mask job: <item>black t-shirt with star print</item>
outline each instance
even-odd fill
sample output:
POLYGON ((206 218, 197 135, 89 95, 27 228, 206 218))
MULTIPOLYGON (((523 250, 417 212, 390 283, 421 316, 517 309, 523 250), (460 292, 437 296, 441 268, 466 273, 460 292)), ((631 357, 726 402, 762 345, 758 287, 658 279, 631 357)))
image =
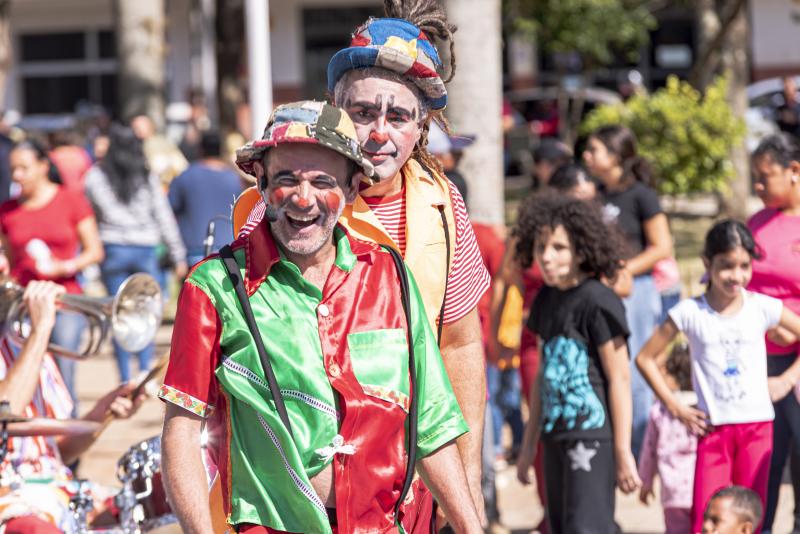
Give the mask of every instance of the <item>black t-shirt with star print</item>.
POLYGON ((627 338, 629 334, 622 302, 613 291, 596 279, 589 278, 576 287, 564 290, 546 286, 541 289, 532 305, 528 327, 542 339, 541 351, 542 379, 540 388, 541 404, 541 434, 552 439, 610 439, 612 435, 608 405, 608 383, 597 348, 615 337, 627 338))

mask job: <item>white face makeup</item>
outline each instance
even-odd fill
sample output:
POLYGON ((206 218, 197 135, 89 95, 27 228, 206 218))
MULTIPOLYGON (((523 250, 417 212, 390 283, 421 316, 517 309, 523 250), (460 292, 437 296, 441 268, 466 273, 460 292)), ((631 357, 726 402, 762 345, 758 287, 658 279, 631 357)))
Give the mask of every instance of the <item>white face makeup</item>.
POLYGON ((374 178, 378 181, 388 180, 395 177, 411 155, 421 135, 422 118, 418 96, 407 84, 394 80, 371 76, 360 76, 355 71, 341 95, 341 102, 337 102, 348 114, 352 120, 364 155, 375 167, 374 178))

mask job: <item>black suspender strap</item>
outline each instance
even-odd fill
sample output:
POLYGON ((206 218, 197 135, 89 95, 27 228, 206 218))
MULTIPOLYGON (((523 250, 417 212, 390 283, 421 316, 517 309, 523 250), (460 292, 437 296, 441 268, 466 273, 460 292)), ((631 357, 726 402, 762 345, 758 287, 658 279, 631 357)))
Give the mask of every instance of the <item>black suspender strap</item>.
POLYGON ((275 376, 259 330, 256 323, 238 266, 232 250, 228 244, 221 248, 219 252, 226 270, 235 290, 248 326, 252 336, 260 359, 273 401, 279 416, 290 436, 294 440, 293 434, 284 401, 275 376))
POLYGON ((410 285, 403 260, 398 251, 391 247, 383 246, 390 254, 394 262, 400 284, 401 299, 404 311, 407 327, 407 335, 409 370, 409 391, 410 399, 408 433, 406 474, 402 490, 395 506, 395 519, 398 520, 399 509, 412 485, 416 461, 417 450, 418 408, 417 396, 414 390, 416 379, 416 372, 414 352, 414 345, 410 307, 410 285))
POLYGON ((444 233, 446 250, 446 258, 445 283, 444 293, 442 299, 442 303, 439 315, 439 319, 437 327, 437 342, 441 347, 441 342, 446 299, 446 295, 450 269, 450 240, 449 229, 445 211, 445 205, 441 204, 437 206, 442 220, 444 233))

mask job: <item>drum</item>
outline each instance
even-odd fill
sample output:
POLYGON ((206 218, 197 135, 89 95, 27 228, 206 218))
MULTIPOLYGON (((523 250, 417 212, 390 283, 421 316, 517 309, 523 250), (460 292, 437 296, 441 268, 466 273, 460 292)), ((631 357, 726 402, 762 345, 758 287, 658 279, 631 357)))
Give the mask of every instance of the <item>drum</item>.
POLYGON ((117 505, 120 511, 120 519, 123 526, 135 522, 142 532, 150 532, 163 526, 173 524, 177 522, 168 503, 161 476, 161 450, 160 435, 133 445, 118 461, 118 477, 123 484, 123 489, 117 497, 117 505))

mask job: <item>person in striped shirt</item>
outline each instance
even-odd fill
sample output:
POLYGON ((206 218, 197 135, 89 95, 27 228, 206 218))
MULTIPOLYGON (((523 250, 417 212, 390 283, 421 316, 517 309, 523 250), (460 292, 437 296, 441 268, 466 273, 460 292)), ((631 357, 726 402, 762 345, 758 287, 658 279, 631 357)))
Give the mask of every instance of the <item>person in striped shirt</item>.
MULTIPOLYGON (((10 438, 8 453, 0 465, 0 478, 20 482, 0 497, 0 531, 9 534, 37 532, 48 534, 61 532, 65 528, 71 528, 71 513, 64 500, 64 487, 73 477, 67 464, 74 461, 93 444, 97 436, 92 434, 59 437, 30 436, 10 438)), ((30 316, 31 332, 20 348, 12 343, 7 336, 0 338, 0 398, 9 400, 10 412, 28 417, 69 418, 72 411, 73 401, 54 360, 47 350, 55 319, 57 297, 65 292, 64 287, 49 281, 32 281, 26 287, 23 300, 30 316)), ((82 418, 89 421, 102 422, 108 412, 119 418, 127 418, 134 414, 144 399, 144 393, 134 401, 126 397, 135 389, 135 384, 123 384, 99 399, 94 407, 82 418)), ((3 328, 4 316, 0 314, 0 332, 3 328)))

